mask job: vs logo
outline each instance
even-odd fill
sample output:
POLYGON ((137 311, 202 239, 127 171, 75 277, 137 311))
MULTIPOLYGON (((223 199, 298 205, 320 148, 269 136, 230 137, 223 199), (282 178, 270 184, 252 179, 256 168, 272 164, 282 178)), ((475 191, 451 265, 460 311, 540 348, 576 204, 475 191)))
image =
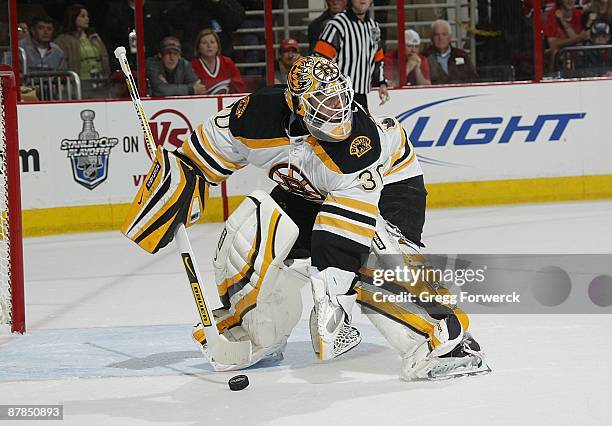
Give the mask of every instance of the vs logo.
MULTIPOLYGON (((181 146, 184 139, 186 139, 193 130, 191 123, 185 115, 179 111, 172 109, 163 109, 152 115, 149 121, 152 135, 157 146, 162 146, 168 149, 175 149, 181 146)), ((145 150, 149 156, 148 150, 145 150)))

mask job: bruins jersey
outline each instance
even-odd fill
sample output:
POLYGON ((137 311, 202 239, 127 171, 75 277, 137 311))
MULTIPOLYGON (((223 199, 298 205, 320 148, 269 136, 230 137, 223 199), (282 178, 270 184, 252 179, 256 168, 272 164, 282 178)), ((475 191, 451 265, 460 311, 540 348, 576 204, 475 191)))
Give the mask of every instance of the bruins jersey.
MULTIPOLYGON (((368 252, 374 235, 380 194, 383 186, 422 174, 413 148, 400 124, 393 118, 373 118, 353 102, 352 134, 343 142, 328 142, 319 140, 305 132, 294 132, 295 117, 287 105, 284 94, 286 86, 278 85, 263 89, 245 97, 211 117, 206 123, 199 125, 179 150, 196 164, 209 182, 218 183, 226 179, 235 171, 247 165, 252 165, 266 170, 268 177, 290 193, 321 204, 312 233, 313 252, 316 247, 325 250, 341 250, 358 258, 368 252)), ((341 267, 346 265, 330 265, 341 267)))

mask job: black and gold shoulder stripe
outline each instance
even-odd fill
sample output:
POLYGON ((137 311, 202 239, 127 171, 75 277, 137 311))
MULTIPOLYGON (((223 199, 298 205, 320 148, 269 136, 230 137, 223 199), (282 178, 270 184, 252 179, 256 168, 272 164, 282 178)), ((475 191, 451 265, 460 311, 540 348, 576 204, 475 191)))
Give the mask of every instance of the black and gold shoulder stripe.
POLYGON ((402 170, 413 162, 416 154, 415 155, 414 149, 409 140, 405 131, 402 126, 401 131, 402 142, 400 148, 392 155, 390 168, 386 171, 385 176, 393 174, 402 170))
POLYGON ((288 121, 291 112, 286 102, 284 93, 286 85, 277 85, 262 89, 247 96, 234 104, 231 109, 229 127, 231 134, 242 143, 252 149, 280 146, 290 144, 286 133, 285 126, 288 121))

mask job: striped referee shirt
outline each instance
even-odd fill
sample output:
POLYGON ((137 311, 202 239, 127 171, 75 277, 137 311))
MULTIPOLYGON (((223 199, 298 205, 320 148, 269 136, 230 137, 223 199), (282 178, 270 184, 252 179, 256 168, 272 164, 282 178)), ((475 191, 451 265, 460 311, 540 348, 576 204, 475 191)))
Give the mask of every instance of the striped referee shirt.
POLYGON ((385 82, 383 64, 384 55, 381 45, 381 33, 379 25, 366 13, 365 19, 361 21, 349 6, 345 12, 336 15, 328 21, 320 37, 315 46, 313 53, 336 61, 342 73, 350 77, 356 94, 367 94, 370 90, 372 83, 377 86, 385 82))

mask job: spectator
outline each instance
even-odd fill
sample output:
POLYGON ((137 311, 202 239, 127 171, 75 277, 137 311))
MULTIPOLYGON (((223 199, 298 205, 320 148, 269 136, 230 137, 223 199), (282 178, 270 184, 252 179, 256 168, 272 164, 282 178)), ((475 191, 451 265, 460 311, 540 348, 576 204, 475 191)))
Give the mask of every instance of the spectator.
POLYGON ((548 65, 549 71, 554 71, 555 67, 554 61, 557 53, 561 48, 578 44, 588 39, 588 33, 583 29, 582 22, 582 14, 575 6, 575 0, 557 0, 556 5, 546 13, 545 17, 544 34, 549 47, 546 52, 548 56, 548 65))
POLYGON ((322 31, 326 24, 332 17, 346 9, 347 5, 347 0, 326 0, 327 8, 323 13, 308 25, 309 52, 313 52, 316 43, 322 31))
POLYGON ((286 84, 288 71, 291 67, 301 56, 299 49, 299 43, 293 38, 283 39, 280 45, 280 55, 277 64, 277 68, 275 72, 275 84, 286 84))
POLYGON ((28 24, 24 22, 20 22, 17 27, 18 35, 19 42, 20 42, 25 39, 29 39, 30 37, 28 24))
POLYGON ((240 93, 244 93, 244 84, 238 69, 235 64, 229 57, 221 55, 221 43, 218 34, 210 29, 205 29, 200 31, 196 39, 195 50, 195 57, 191 63, 193 69, 196 75, 206 88, 206 94, 219 94, 240 93))
POLYGON ((25 72, 50 70, 49 71, 66 69, 66 64, 63 50, 57 44, 52 42, 54 31, 54 25, 50 17, 41 17, 39 18, 34 18, 32 22, 31 38, 24 38, 19 41, 19 45, 25 50, 28 68, 25 72))
MULTIPOLYGON (((577 71, 576 76, 583 77, 612 76, 612 52, 607 48, 599 50, 586 50, 576 63, 575 67, 577 71)), ((590 34, 590 39, 585 42, 585 46, 601 46, 608 45, 610 41, 610 25, 604 19, 597 19, 592 24, 590 34)))
POLYGON ((583 9, 582 16, 582 25, 585 30, 589 30, 596 19, 602 19, 609 22, 609 0, 593 0, 583 9))
POLYGON ((72 4, 66 11, 64 19, 64 33, 58 36, 55 41, 64 52, 68 70, 76 72, 79 76, 82 83, 87 80, 109 78, 110 72, 108 53, 103 42, 96 32, 91 29, 89 25, 89 15, 87 10, 82 4, 72 4))
MULTIPOLYGON (((430 76, 430 72, 427 57, 419 53, 419 49, 421 41, 419 34, 415 31, 410 29, 405 31, 405 48, 407 83, 409 85, 431 85, 430 76)), ((386 80, 390 81, 393 85, 399 85, 398 51, 394 50, 387 53, 384 60, 385 66, 385 72, 386 80)))
MULTIPOLYGON (((544 12, 547 12, 555 6, 556 2, 556 0, 541 0, 541 2, 542 8, 544 12)), ((534 0, 524 0, 525 14, 526 16, 530 16, 533 12, 534 0)))
POLYGON ((147 59, 146 64, 146 74, 151 86, 151 92, 153 96, 163 96, 202 95, 206 93, 206 88, 198 79, 188 61, 182 58, 180 41, 175 37, 169 36, 164 38, 160 44, 159 54, 147 59))
POLYGON ((314 54, 336 60, 342 73, 350 77, 355 94, 354 99, 368 112, 367 95, 371 88, 372 82, 379 87, 379 96, 382 104, 390 99, 384 74, 383 52, 380 27, 367 13, 373 0, 351 0, 345 13, 339 13, 329 20, 315 46, 314 54))
POLYGON ((446 84, 475 82, 479 78, 474 66, 471 61, 468 53, 461 49, 451 46, 452 37, 450 25, 447 21, 439 19, 433 22, 431 29, 431 36, 432 44, 426 52, 430 70, 431 84, 446 84))

